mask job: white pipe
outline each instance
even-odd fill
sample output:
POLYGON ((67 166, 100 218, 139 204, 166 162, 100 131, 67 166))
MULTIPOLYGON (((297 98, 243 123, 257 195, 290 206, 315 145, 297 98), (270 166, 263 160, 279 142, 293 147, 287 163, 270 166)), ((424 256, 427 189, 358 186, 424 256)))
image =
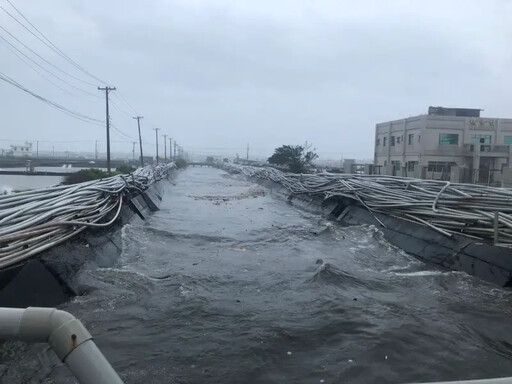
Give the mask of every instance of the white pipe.
POLYGON ((65 362, 69 368, 80 381, 81 384, 90 384, 105 383, 122 384, 121 380, 115 371, 106 359, 92 340, 87 340, 68 355, 65 362), (91 367, 102 367, 102 369, 91 369, 91 367))
POLYGON ((485 379, 475 380, 470 380, 456 381, 444 382, 440 382, 422 383, 425 384, 512 384, 512 377, 506 378, 485 379))
POLYGON ((0 313, 0 339, 8 339, 17 338, 19 331, 20 323, 25 309, 7 308, 3 308, 0 313))
POLYGON ((48 342, 61 361, 65 363, 81 384, 124 384, 120 378, 94 343, 90 334, 80 321, 67 312, 51 308, 44 308, 30 307, 26 309, 0 308, 0 339, 9 339, 30 342, 48 342))

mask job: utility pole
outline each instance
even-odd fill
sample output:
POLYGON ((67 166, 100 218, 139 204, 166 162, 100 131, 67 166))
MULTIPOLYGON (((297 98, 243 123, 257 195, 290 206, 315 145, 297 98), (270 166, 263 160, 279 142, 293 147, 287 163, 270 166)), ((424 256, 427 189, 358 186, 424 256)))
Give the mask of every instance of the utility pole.
POLYGON ((250 150, 249 146, 249 142, 247 145, 246 159, 248 160, 249 158, 249 148, 250 150))
POLYGON ((176 154, 177 144, 175 139, 174 144, 174 160, 176 160, 176 154))
POLYGON ((143 153, 142 142, 141 138, 140 121, 143 117, 144 116, 137 116, 132 118, 137 120, 138 128, 139 139, 140 151, 140 158, 142 168, 144 166, 143 153))
POLYGON ((110 145, 110 127, 109 106, 109 92, 113 90, 117 90, 116 89, 115 87, 104 86, 106 87, 98 87, 98 91, 99 90, 105 91, 106 103, 106 127, 107 149, 107 171, 109 175, 111 172, 111 166, 110 145))
POLYGON ((36 148, 36 157, 40 156, 39 155, 39 141, 37 141, 36 148))
POLYGON ((132 142, 132 158, 134 162, 135 160, 135 146, 136 142, 132 142))
POLYGON ((52 147, 53 157, 55 157, 55 150, 53 145, 52 147))
POLYGON ((157 128, 154 128, 156 136, 155 135, 156 139, 156 162, 158 165, 159 161, 158 146, 158 131, 161 129, 157 128))
POLYGON ((172 138, 169 138, 169 160, 171 163, 172 159, 172 138))
POLYGON ((165 134, 163 135, 164 139, 164 154, 165 164, 167 161, 167 154, 166 150, 167 146, 167 136, 169 135, 165 134))

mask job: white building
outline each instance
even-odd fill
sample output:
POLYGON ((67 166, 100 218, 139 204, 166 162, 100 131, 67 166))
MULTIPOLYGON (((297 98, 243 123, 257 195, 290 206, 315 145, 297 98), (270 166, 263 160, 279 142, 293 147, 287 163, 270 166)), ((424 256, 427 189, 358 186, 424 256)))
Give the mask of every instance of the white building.
POLYGON ((7 153, 8 156, 23 157, 28 157, 32 156, 32 143, 26 141, 25 144, 21 145, 10 145, 11 149, 7 153))
POLYGON ((501 181, 504 169, 512 166, 512 119, 494 118, 481 118, 479 109, 429 107, 428 114, 376 124, 374 162, 377 173, 421 178, 449 180, 463 182, 496 183, 501 181))

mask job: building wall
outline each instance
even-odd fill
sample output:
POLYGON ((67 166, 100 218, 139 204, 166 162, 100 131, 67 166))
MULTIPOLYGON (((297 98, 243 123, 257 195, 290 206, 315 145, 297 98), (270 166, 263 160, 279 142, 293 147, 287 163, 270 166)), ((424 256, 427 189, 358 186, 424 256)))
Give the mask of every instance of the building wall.
MULTIPOLYGON (((426 167, 431 163, 438 162, 454 163, 458 166, 469 168, 475 167, 480 169, 480 159, 487 169, 499 169, 510 166, 510 146, 512 142, 512 119, 505 119, 428 115, 422 115, 414 117, 382 123, 376 125, 374 162, 378 169, 390 164, 394 164, 394 174, 408 176, 412 173, 408 162, 417 162, 419 168, 426 167), (480 139, 484 140, 485 151, 475 154, 474 145, 482 145, 480 139), (455 134, 457 139, 452 145, 448 143, 455 138, 455 134), (413 135, 410 142, 409 135, 413 135), (386 146, 382 145, 385 139, 386 146)), ((436 176, 436 172, 429 172, 425 176, 429 178, 436 176)), ((495 180, 499 180, 501 176, 496 174, 495 180)))
POLYGON ((9 151, 11 156, 20 157, 28 157, 32 155, 32 145, 31 143, 27 143, 23 145, 11 145, 11 150, 9 151))

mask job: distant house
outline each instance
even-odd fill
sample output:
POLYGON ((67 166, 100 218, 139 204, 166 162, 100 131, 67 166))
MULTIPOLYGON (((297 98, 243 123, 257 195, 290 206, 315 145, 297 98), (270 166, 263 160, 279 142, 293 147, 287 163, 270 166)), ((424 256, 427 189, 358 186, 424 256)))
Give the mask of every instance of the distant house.
POLYGON ((19 157, 28 157, 32 156, 32 143, 26 141, 25 144, 21 145, 12 145, 10 146, 11 148, 7 153, 8 156, 19 157))

